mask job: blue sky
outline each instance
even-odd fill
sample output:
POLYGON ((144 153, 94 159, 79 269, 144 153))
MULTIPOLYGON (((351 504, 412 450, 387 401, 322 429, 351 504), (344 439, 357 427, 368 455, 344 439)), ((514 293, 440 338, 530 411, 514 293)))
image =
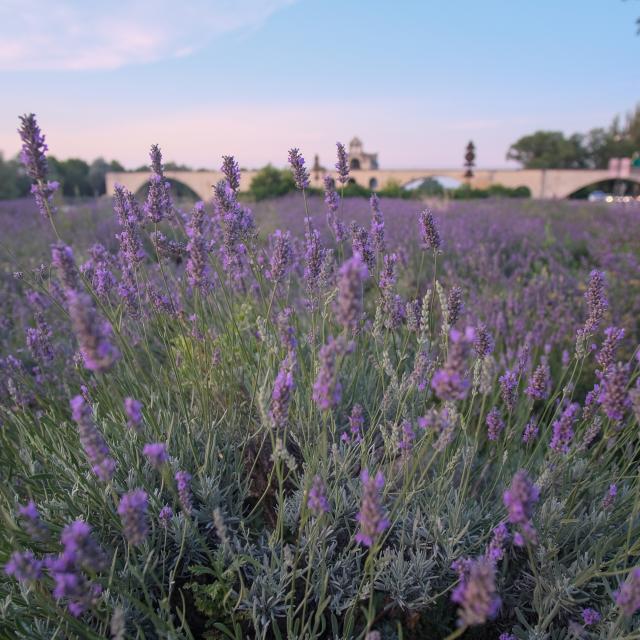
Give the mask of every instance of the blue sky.
POLYGON ((242 166, 255 167, 270 161, 282 166, 290 146, 299 146, 310 161, 316 152, 325 165, 332 163, 335 140, 346 142, 356 133, 370 150, 379 152, 382 167, 459 167, 465 144, 471 138, 477 145, 479 167, 504 167, 507 146, 522 135, 540 128, 580 131, 609 123, 614 115, 631 109, 640 99, 640 37, 635 34, 640 2, 617 0, 456 1, 218 0, 148 1, 0 0, 0 149, 8 156, 18 151, 17 114, 35 111, 55 156, 119 158, 128 168, 145 163, 149 144, 159 142, 166 158, 195 166, 216 167, 223 152, 236 154, 242 166))

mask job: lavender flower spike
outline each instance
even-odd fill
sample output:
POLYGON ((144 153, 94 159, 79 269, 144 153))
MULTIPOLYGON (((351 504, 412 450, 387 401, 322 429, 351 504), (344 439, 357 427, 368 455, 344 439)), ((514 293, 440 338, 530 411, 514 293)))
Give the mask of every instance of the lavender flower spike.
POLYGON ((295 386, 294 372, 296 364, 295 351, 290 351, 282 362, 277 376, 275 381, 271 399, 270 415, 275 427, 279 429, 285 428, 288 422, 289 410, 289 406, 295 386))
POLYGON ((552 424, 553 434, 549 447, 554 451, 558 453, 567 454, 574 435, 573 426, 576 420, 580 407, 578 404, 574 403, 568 406, 557 420, 552 424))
POLYGON ((338 275, 338 293, 336 303, 336 319, 341 326, 348 330, 356 329, 361 319, 363 308, 362 290, 363 282, 368 276, 368 269, 357 252, 339 268, 338 275))
POLYGON ((172 208, 172 203, 170 193, 170 184, 165 178, 162 163, 162 155, 159 146, 154 144, 151 148, 150 155, 152 169, 152 173, 149 180, 149 188, 146 201, 144 205, 144 211, 148 219, 154 223, 158 223, 164 218, 170 215, 172 208))
POLYGON ((539 501, 539 489, 533 484, 524 470, 519 470, 513 477, 510 488, 505 491, 503 497, 504 504, 507 508, 509 522, 518 526, 519 532, 514 535, 514 543, 518 546, 523 546, 526 541, 532 544, 537 544, 537 533, 531 521, 534 505, 539 501))
POLYGON ((451 600, 459 605, 458 620, 459 627, 483 624, 497 615, 501 605, 501 600, 497 593, 495 578, 496 567, 494 562, 484 556, 477 559, 454 563, 454 568, 459 572, 460 582, 451 595, 451 600))
POLYGON ((191 489, 190 485, 192 477, 187 471, 178 471, 175 475, 176 484, 179 498, 180 504, 185 514, 190 515, 193 507, 191 489))
POLYGON ((111 480, 116 466, 115 460, 110 455, 110 451, 108 446, 93 420, 91 408, 86 403, 82 395, 77 395, 71 401, 72 417, 77 424, 81 444, 94 472, 100 480, 107 482, 111 480))
POLYGON ((303 190, 310 186, 309 173, 305 166, 304 160, 298 148, 292 148, 289 152, 288 160, 291 166, 296 186, 298 189, 303 190))
POLYGON ((124 494, 120 500, 117 510, 122 522, 123 530, 125 536, 130 544, 135 546, 143 542, 146 538, 148 531, 148 527, 146 519, 146 515, 148 507, 148 497, 145 491, 139 489, 124 494))
POLYGON ((154 468, 159 469, 167 462, 169 458, 166 446, 164 443, 149 443, 144 445, 143 450, 143 454, 154 468))
POLYGON ((124 408, 127 419, 127 425, 129 429, 141 432, 140 428, 142 423, 142 403, 134 398, 126 397, 124 400, 124 408))
POLYGON ((441 246, 441 241, 437 225, 432 213, 427 209, 419 213, 419 220, 421 239, 424 247, 428 249, 432 249, 434 252, 439 250, 441 246))
POLYGON ((348 155, 344 144, 338 142, 336 143, 337 151, 337 156, 338 160, 335 166, 338 176, 338 181, 343 185, 347 184, 349 179, 349 170, 348 155))
POLYGON ((47 146, 45 142, 45 137, 41 132, 34 114, 29 114, 20 117, 21 126, 19 132, 22 143, 22 148, 20 154, 20 159, 32 181, 31 192, 34 196, 39 210, 42 216, 49 219, 55 210, 51 203, 53 195, 59 187, 59 183, 55 181, 48 181, 48 166, 46 156, 47 146))
POLYGON ((326 488, 322 479, 318 474, 314 478, 313 483, 308 493, 307 504, 308 508, 315 517, 319 517, 322 513, 326 513, 330 511, 330 506, 326 494, 326 488))
POLYGON ((5 573, 13 577, 20 582, 27 583, 36 582, 42 575, 42 561, 36 559, 32 551, 28 550, 23 552, 15 552, 10 556, 9 560, 5 566, 5 573))
POLYGON ((363 487, 363 492, 360 511, 357 515, 357 519, 359 523, 359 532, 355 535, 355 540, 364 545, 369 547, 373 546, 380 536, 390 525, 390 521, 387 519, 380 503, 380 492, 384 485, 384 477, 381 471, 378 471, 375 477, 371 477, 367 469, 364 469, 361 474, 361 480, 363 487))
POLYGON ((625 582, 620 589, 616 592, 615 597, 616 604, 620 607, 625 616, 630 617, 640 609, 640 566, 634 568, 629 574, 625 582))
POLYGON ((42 521, 35 502, 32 499, 27 505, 18 507, 18 512, 24 529, 34 541, 43 540, 48 536, 48 528, 42 521))
POLYGON ((229 187, 234 193, 238 192, 240 185, 240 179, 241 177, 239 165, 233 156, 223 155, 223 163, 221 169, 225 176, 229 187))

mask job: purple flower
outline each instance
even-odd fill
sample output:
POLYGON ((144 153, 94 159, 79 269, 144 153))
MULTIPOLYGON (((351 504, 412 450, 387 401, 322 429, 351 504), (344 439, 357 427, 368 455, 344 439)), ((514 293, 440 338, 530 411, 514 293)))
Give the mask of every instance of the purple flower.
POLYGON ((467 341, 465 336, 453 328, 450 332, 450 346, 448 356, 444 366, 436 371, 432 378, 431 385, 436 395, 442 400, 448 401, 459 400, 465 400, 470 386, 470 382, 466 375, 465 359, 467 348, 467 341))
POLYGON ((186 231, 189 239, 186 248, 188 257, 185 272, 190 286, 194 289, 199 289, 202 291, 206 291, 210 288, 211 280, 209 276, 208 253, 208 244, 204 235, 205 211, 203 202, 197 202, 194 207, 186 226, 186 231))
POLYGON ((293 262, 293 253, 291 245, 291 239, 289 231, 283 233, 279 228, 272 236, 273 251, 270 261, 270 278, 274 283, 278 283, 285 277, 293 262))
POLYGON ((502 398, 510 414, 514 410, 517 397, 518 378, 515 372, 507 370, 504 375, 499 378, 502 398))
POLYGON ((143 261, 146 255, 143 249, 139 234, 139 226, 141 218, 141 212, 133 194, 121 185, 115 185, 114 190, 114 211, 122 231, 115 235, 120 244, 120 256, 126 268, 133 271, 139 263, 143 261))
POLYGON ((381 471, 378 471, 375 477, 371 477, 367 469, 364 469, 361 474, 361 480, 363 487, 362 501, 360 510, 356 518, 359 523, 359 531, 355 537, 355 541, 369 547, 373 546, 381 534, 390 526, 390 522, 386 517, 383 509, 381 505, 381 498, 380 493, 384 485, 384 477, 381 471))
POLYGON ((410 452, 413 446, 413 443, 416 437, 415 433, 409 420, 404 420, 401 424, 401 437, 399 442, 398 447, 401 452, 406 455, 410 452))
POLYGON ((486 556, 494 562, 496 562, 503 559, 504 555, 504 549, 510 537, 506 524, 502 521, 493 529, 492 537, 487 549, 486 556))
POLYGON ((59 187, 59 183, 55 181, 48 181, 48 166, 46 156, 48 148, 45 142, 45 137, 41 132, 34 114, 29 114, 20 117, 21 124, 19 132, 22 143, 22 148, 20 154, 20 159, 26 170, 29 177, 32 181, 31 192, 34 196, 39 210, 42 216, 49 219, 55 211, 51 203, 53 195, 59 187))
POLYGON ((143 454, 154 468, 159 469, 167 462, 169 458, 166 446, 164 443, 149 443, 144 445, 143 450, 143 454))
POLYGON ((223 163, 221 169, 225 176, 230 189, 236 193, 238 192, 240 185, 240 179, 241 177, 239 165, 233 156, 223 155, 223 163))
POLYGON ((318 474, 314 478, 313 483, 308 493, 307 506, 314 516, 318 517, 324 513, 328 513, 330 510, 330 506, 326 494, 326 488, 322 479, 318 474))
POLYGON ((372 216, 370 234, 374 248, 379 253, 383 253, 385 250, 384 227, 385 227, 384 220, 378 197, 375 193, 370 196, 370 205, 372 212, 372 216))
POLYGON ((507 632, 503 632, 505 633, 500 634, 498 640, 518 640, 515 635, 512 634, 507 632))
POLYGON ((42 521, 35 502, 31 500, 27 505, 19 506, 18 513, 24 529, 33 540, 44 540, 48 535, 48 528, 42 521))
POLYGON ((606 495, 602 503, 602 508, 605 510, 609 509, 613 504, 617 495, 617 485, 614 483, 610 484, 610 485, 606 495))
POLYGON ((602 372, 606 371, 614 362, 615 355, 619 342, 624 338, 624 329, 620 329, 612 326, 605 329, 605 335, 606 337, 599 351, 596 356, 596 360, 602 372))
POLYGON ((36 581, 42 577, 42 568, 43 564, 41 560, 36 559, 32 551, 28 550, 21 552, 19 551, 13 552, 5 566, 5 574, 13 577, 20 582, 29 583, 36 581))
POLYGON ((496 567, 494 562, 484 557, 455 563, 453 568, 458 571, 460 582, 454 590, 451 597, 452 601, 459 605, 458 616, 458 625, 463 626, 470 626, 482 624, 496 616, 501 606, 501 600, 497 593, 495 578, 496 567))
POLYGON ((383 261, 383 267, 380 274, 379 285, 382 299, 381 308, 384 326, 389 330, 393 330, 400 326, 405 316, 405 306, 400 296, 395 294, 396 275, 395 270, 396 264, 399 257, 395 254, 385 255, 383 261))
POLYGON ((149 187, 146 201, 144 205, 144 211, 148 219, 154 223, 158 223, 164 218, 170 216, 172 209, 172 205, 169 182, 165 180, 162 163, 162 155, 158 145, 152 145, 150 152, 152 171, 149 181, 149 187))
POLYGON ((473 345, 476 353, 479 358, 485 358, 493 352, 494 346, 493 339, 486 326, 484 323, 478 323, 475 329, 475 336, 473 345))
POLYGON ((52 255, 52 264, 56 269, 66 291, 70 289, 76 290, 79 289, 79 275, 72 249, 62 244, 56 244, 51 247, 52 255))
POLYGON ((349 434, 343 432, 341 438, 344 442, 349 441, 358 443, 362 442, 363 436, 364 422, 363 407, 359 404, 354 404, 349 419, 349 434))
POLYGON ((344 328, 348 330, 355 330, 360 322, 363 309, 363 282, 368 276, 368 270, 358 253, 344 262, 338 271, 338 276, 337 280, 338 290, 335 309, 337 322, 344 328))
POLYGON ((441 246, 441 241, 437 225, 432 213, 427 208, 419 214, 419 222, 422 245, 426 248, 435 251, 439 250, 441 246))
POLYGON ((549 446, 554 451, 558 453, 567 454, 574 435, 573 427, 576 420, 580 407, 577 403, 572 403, 566 408, 558 419, 552 424, 553 435, 549 446))
POLYGON ((142 416, 142 403, 134 398, 126 397, 124 400, 124 408, 127 419, 127 425, 129 429, 140 432, 140 429, 143 417, 142 416))
POLYGON ((146 517, 148 506, 148 497, 145 491, 138 489, 125 494, 121 497, 117 510, 121 520, 124 534, 130 544, 134 546, 140 544, 145 540, 148 533, 147 517, 146 517))
POLYGON ((550 373, 549 366, 543 361, 535 370, 525 391, 526 395, 535 400, 542 400, 548 397, 550 385, 550 373))
POLYGON ((327 223, 335 237, 337 243, 343 242, 346 236, 346 229, 342 221, 337 218, 337 212, 339 207, 340 199, 335 189, 335 183, 331 175, 324 176, 324 201, 327 206, 327 223))
POLYGON ((107 559, 105 553, 93 537, 91 526, 82 520, 76 520, 63 529, 60 540, 64 548, 62 556, 55 560, 52 566, 53 570, 72 564, 92 573, 99 572, 107 567, 107 559))
POLYGON ((351 224, 352 248, 353 255, 359 254, 369 270, 374 271, 376 260, 371 244, 371 238, 369 232, 363 227, 354 222, 351 224))
POLYGON ((537 437, 539 432, 538 426, 536 422, 532 420, 530 420, 525 427, 522 438, 522 441, 527 444, 534 441, 537 437))
POLYGON ((447 300, 447 318, 449 326, 452 327, 456 324, 464 307, 462 296, 462 289, 458 286, 453 286, 449 292, 447 300))
POLYGON ((318 290, 320 282, 320 277, 323 265, 327 255, 326 250, 322 248, 318 231, 311 226, 311 219, 305 218, 309 229, 305 234, 305 252, 304 259, 305 263, 304 272, 304 276, 306 287, 310 297, 314 297, 318 290))
POLYGON ((70 289, 66 293, 69 313, 83 359, 85 367, 91 371, 98 372, 107 371, 120 358, 120 351, 111 343, 112 329, 110 323, 99 318, 90 296, 70 289))
POLYGON ((523 546, 525 542, 537 545, 537 533, 531 520, 534 506, 539 501, 539 489, 533 484, 524 470, 519 470, 513 477, 511 487, 504 492, 503 500, 508 512, 508 518, 509 522, 518 526, 519 532, 514 535, 514 543, 518 546, 523 546))
POLYGON ((51 363, 55 356, 54 350, 51 342, 52 334, 51 330, 44 318, 41 312, 35 312, 35 319, 36 326, 27 328, 25 334, 27 345, 34 358, 43 364, 51 363))
POLYGON ((192 475, 185 471, 178 471, 175 475, 176 484, 181 507, 185 514, 190 515, 193 507, 192 503, 191 484, 192 475))
POLYGON ((319 371, 313 386, 313 400, 322 411, 326 411, 337 406, 340 402, 342 395, 342 386, 339 380, 339 376, 336 365, 337 359, 349 351, 353 348, 341 336, 337 340, 330 336, 327 343, 320 348, 319 355, 319 371))
POLYGON ((620 589, 616 592, 615 597, 616 604, 620 607, 625 616, 630 617, 640 609, 640 567, 635 567, 629 574, 625 582, 620 589))
POLYGON ((349 180, 349 172, 348 155, 344 144, 338 142, 336 143, 338 160, 335 166, 338 176, 338 181, 343 185, 347 184, 349 180))
POLYGON ((492 441, 497 440, 500 434, 505 428, 505 424, 497 407, 493 407, 489 412, 486 419, 486 423, 488 428, 487 435, 488 439, 492 441))
POLYGON ((72 416, 78 427, 80 442, 96 476, 102 481, 107 482, 111 480, 116 466, 115 460, 110 455, 110 451, 108 446, 93 420, 91 407, 85 401, 82 395, 77 395, 71 401, 72 416))
POLYGON ((166 529, 170 520, 172 519, 173 515, 173 511, 171 507, 166 504, 160 511, 158 516, 161 526, 166 529))
POLYGON ((289 406, 292 394, 295 389, 295 384, 294 373, 296 365, 295 351, 290 351, 280 365, 278 374, 274 383, 271 399, 270 415, 276 428, 283 429, 287 426, 289 413, 289 406))
POLYGON ((607 369, 602 378, 598 400, 599 404, 601 404, 605 413, 613 422, 617 423, 621 422, 627 410, 631 408, 631 401, 627 392, 629 373, 629 368, 628 364, 617 363, 616 365, 612 365, 607 369))
POLYGON ((309 173, 305 166, 305 162, 298 148, 292 148, 289 152, 288 158, 293 174, 296 187, 301 190, 308 188, 310 184, 309 177, 309 173))
POLYGON ((601 620, 601 616, 599 612, 592 608, 584 608, 581 612, 582 617, 585 626, 588 626, 596 624, 601 620))

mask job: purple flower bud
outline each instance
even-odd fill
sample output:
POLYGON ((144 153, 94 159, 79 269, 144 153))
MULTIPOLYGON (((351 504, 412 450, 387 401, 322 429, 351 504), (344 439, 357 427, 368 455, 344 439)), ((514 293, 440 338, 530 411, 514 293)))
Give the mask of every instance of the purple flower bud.
POLYGON ((162 155, 158 145, 152 145, 150 153, 152 168, 152 173, 149 180, 149 188, 146 201, 144 205, 144 210, 145 214, 150 221, 154 223, 158 223, 164 218, 170 216, 173 207, 170 192, 170 184, 164 177, 162 162, 162 155))
POLYGON ((383 214, 380 209, 380 205, 378 197, 375 193, 370 198, 370 205, 372 212, 372 218, 370 232, 370 236, 375 250, 379 253, 383 253, 385 250, 384 227, 385 227, 383 214))
POLYGON ((421 239, 424 248, 436 251, 440 249, 441 245, 441 241, 437 225, 432 213, 427 208, 419 214, 419 220, 421 239))
POLYGON ((615 597, 616 604, 620 607, 625 616, 630 617, 640 609, 640 566, 632 569, 622 587, 616 592, 615 597))
POLYGON ((492 441, 497 440, 500 434, 505 428, 505 424, 497 407, 493 407, 489 412, 486 419, 486 423, 488 428, 487 435, 488 439, 492 441))
POLYGON ((116 466, 115 460, 110 455, 110 451, 108 446, 93 420, 91 408, 85 401, 82 395, 77 395, 71 401, 72 417, 77 424, 81 444, 96 476, 102 481, 107 482, 111 480, 116 466))
POLYGON ((327 223, 335 237, 337 243, 343 242, 346 236, 346 228, 342 221, 337 218, 337 213, 340 202, 340 198, 335 189, 335 183, 331 175, 324 176, 324 201, 327 206, 327 223))
POLYGON ((176 484, 180 503, 181 506, 186 515, 190 515, 193 507, 192 503, 191 484, 192 475, 185 471, 178 471, 175 475, 176 484))
POLYGON ((36 559, 32 551, 28 550, 21 552, 19 551, 12 553, 5 567, 5 574, 13 577, 20 582, 29 583, 34 582, 42 577, 42 561, 36 559))
POLYGON ((298 148, 292 148, 289 152, 288 158, 293 174, 296 187, 301 190, 308 188, 310 184, 309 177, 309 173, 305 166, 304 160, 298 148))
POLYGON ((502 398, 509 412, 513 412, 517 398, 518 378, 515 372, 507 370, 504 375, 499 378, 502 398))
POLYGON ((72 249, 62 244, 56 244, 51 246, 52 256, 52 264, 56 269, 66 291, 70 289, 76 290, 79 289, 79 275, 72 249))
POLYGON ((170 520, 173 518, 173 511, 171 507, 166 504, 160 511, 158 516, 161 526, 166 529, 170 520))
POLYGON ((318 474, 314 478, 313 483, 308 493, 307 506, 314 516, 318 517, 324 513, 328 513, 330 510, 330 506, 326 494, 326 488, 322 479, 318 474))
POLYGON ((504 492, 503 500, 508 512, 508 518, 509 522, 518 526, 520 532, 514 536, 514 543, 518 546, 522 546, 526 542, 537 545, 537 533, 531 520, 534 506, 539 501, 539 489, 533 484, 524 470, 519 470, 513 477, 511 487, 504 492))
POLYGON ((351 350, 352 346, 345 341, 342 336, 335 340, 331 335, 327 343, 320 348, 319 355, 319 362, 320 362, 318 374, 313 386, 313 399, 318 406, 323 411, 327 411, 335 407, 339 404, 342 397, 342 386, 339 380, 339 373, 336 366, 337 359, 346 353, 351 350))
POLYGON ((124 408, 127 419, 127 425, 129 429, 139 431, 142 423, 142 403, 134 398, 126 397, 124 400, 124 408))
POLYGON ((93 537, 91 526, 82 520, 76 520, 63 529, 60 540, 64 548, 63 556, 54 561, 53 568, 57 569, 64 565, 72 564, 94 573, 103 570, 107 565, 106 554, 93 537))
POLYGON ((484 557, 458 563, 454 563, 454 567, 459 573, 460 582, 452 593, 452 601, 459 605, 458 613, 459 617, 458 622, 460 626, 471 626, 483 624, 497 615, 501 605, 501 600, 497 593, 495 578, 496 567, 494 562, 484 557))
POLYGON ((567 454, 574 435, 573 427, 576 420, 580 408, 578 404, 572 403, 566 408, 558 419, 552 424, 553 435, 549 446, 554 451, 558 453, 567 454))
POLYGON ((355 330, 360 322, 363 309, 363 282, 368 276, 368 271, 359 254, 354 254, 354 256, 343 263, 338 272, 338 292, 336 302, 336 320, 344 329, 355 330))
POLYGON ((592 608, 584 608, 581 612, 582 617, 585 626, 588 626, 596 624, 601 620, 601 616, 599 612, 592 608))
POLYGON ((617 485, 614 483, 610 484, 610 485, 606 495, 602 502, 602 506, 604 510, 610 509, 614 502, 617 495, 617 485))
POLYGON ((37 541, 46 539, 48 535, 48 528, 42 521, 35 502, 31 500, 24 506, 19 506, 18 511, 24 529, 32 539, 37 541))
POLYGON ((22 143, 22 148, 20 154, 20 159, 33 183, 31 187, 31 192, 34 196, 41 215, 46 218, 50 218, 55 211, 51 203, 53 195, 59 187, 59 183, 55 181, 50 182, 47 180, 48 170, 46 155, 48 148, 45 142, 45 137, 41 132, 34 114, 29 114, 20 117, 21 124, 19 132, 22 143))
POLYGON ((223 163, 221 169, 225 176, 230 189, 236 193, 238 192, 240 185, 240 179, 241 177, 239 165, 233 156, 223 155, 223 163))
POLYGON ((270 278, 274 283, 278 283, 285 277, 293 262, 293 253, 291 245, 291 239, 289 231, 283 233, 278 228, 272 236, 272 242, 273 250, 270 262, 270 278))
POLYGON ((449 292, 447 300, 447 311, 448 323, 450 327, 454 327, 457 322, 464 307, 462 296, 462 289, 458 286, 453 286, 449 292))
POLYGON ((627 410, 631 409, 631 401, 627 390, 629 375, 629 368, 628 364, 617 363, 616 365, 611 365, 604 374, 602 379, 598 401, 602 406, 605 413, 614 423, 621 423, 627 410))
POLYGON ((338 181, 343 185, 347 184, 349 180, 349 170, 348 155, 344 144, 338 142, 336 143, 338 160, 335 166, 338 176, 338 181))
POLYGON ((294 373, 296 365, 295 351, 290 351, 282 362, 274 384, 271 400, 270 414, 275 427, 279 429, 283 429, 287 426, 289 413, 289 406, 292 394, 295 389, 295 384, 294 373))
POLYGON ((511 537, 505 523, 501 522, 494 528, 491 540, 487 549, 486 556, 494 562, 496 562, 503 559, 505 546, 511 537))
POLYGON ((550 386, 550 370, 546 362, 542 362, 535 370, 525 391, 526 395, 535 400, 542 400, 548 397, 550 386))
POLYGON ((486 326, 484 323, 478 323, 475 330, 474 348, 478 357, 481 358, 485 358, 493 352, 494 346, 493 339, 486 326))
POLYGON ((167 462, 169 458, 166 446, 164 443, 149 443, 144 445, 143 450, 143 454, 154 468, 159 469, 167 462))
POLYGON ((624 329, 619 329, 615 327, 608 327, 605 331, 605 335, 606 337, 599 351, 596 356, 596 360, 602 372, 605 372, 614 362, 615 355, 618 345, 624 336, 624 329))
POLYGON ((431 385, 436 395, 442 400, 448 401, 459 400, 465 400, 470 386, 470 382, 466 374, 466 370, 465 359, 467 351, 467 344, 468 340, 458 331, 453 328, 450 332, 450 346, 448 356, 444 366, 436 371, 432 378, 431 385))
POLYGON ((189 239, 186 248, 188 258, 185 270, 189 284, 193 289, 198 289, 202 291, 207 291, 211 285, 211 279, 209 274, 208 253, 209 253, 207 240, 204 235, 205 213, 204 203, 198 202, 194 206, 190 217, 186 226, 186 231, 189 239))
POLYGON ((359 531, 355 537, 355 541, 369 547, 373 546, 383 532, 390 526, 390 522, 386 517, 383 509, 381 505, 381 498, 380 493, 384 485, 384 477, 381 471, 378 471, 375 477, 371 477, 367 469, 364 469, 361 474, 361 481, 363 486, 363 490, 360 510, 356 518, 359 523, 359 531))
POLYGON ((139 489, 128 492, 121 497, 117 510, 121 520, 124 534, 130 544, 134 546, 142 543, 146 538, 148 531, 147 519, 146 517, 148 506, 148 497, 145 491, 139 489))
POLYGON ((532 420, 530 420, 525 427, 522 438, 522 441, 527 444, 536 440, 539 432, 538 426, 536 422, 532 420))
POLYGON ((351 224, 352 248, 353 255, 359 254, 369 270, 372 272, 375 268, 376 258, 371 245, 371 238, 369 232, 363 227, 354 222, 351 224))

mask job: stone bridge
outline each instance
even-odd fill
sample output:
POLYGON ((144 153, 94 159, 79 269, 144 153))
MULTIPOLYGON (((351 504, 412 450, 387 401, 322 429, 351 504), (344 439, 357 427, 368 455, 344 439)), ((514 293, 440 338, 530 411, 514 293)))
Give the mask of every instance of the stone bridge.
MULTIPOLYGON (((486 188, 492 185, 500 185, 511 188, 525 186, 529 188, 533 198, 540 199, 565 198, 582 188, 604 180, 616 179, 616 175, 607 170, 563 170, 559 169, 521 170, 509 170, 505 169, 489 170, 475 170, 469 185, 475 188, 486 188)), ((464 170, 430 169, 361 169, 351 171, 350 177, 358 184, 373 191, 382 189, 390 184, 397 184, 404 186, 422 179, 431 178, 449 178, 465 183, 464 170)), ((220 171, 165 171, 167 179, 184 184, 192 190, 203 200, 211 199, 213 185, 224 177, 220 171)), ((113 195, 115 185, 120 184, 135 193, 145 186, 149 178, 149 172, 109 172, 106 177, 106 189, 108 195, 113 195)), ((247 191, 257 170, 241 171, 240 191, 247 191)), ((311 186, 321 189, 324 172, 311 171, 311 186)), ((625 179, 640 183, 640 174, 633 174, 625 179)))

